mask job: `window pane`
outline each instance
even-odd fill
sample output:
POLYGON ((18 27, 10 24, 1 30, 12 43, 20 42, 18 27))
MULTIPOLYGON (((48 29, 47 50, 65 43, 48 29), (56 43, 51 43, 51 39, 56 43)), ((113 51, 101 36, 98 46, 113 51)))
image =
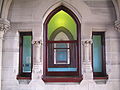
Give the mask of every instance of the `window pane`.
POLYGON ((67 48, 67 44, 65 43, 56 43, 56 48, 67 48))
POLYGON ((67 43, 55 43, 54 46, 55 50, 54 48, 54 64, 69 64, 69 56, 68 58, 69 54, 69 49, 68 48, 69 44, 67 43))
POLYGON ((23 36, 23 72, 31 72, 31 36, 23 36))
POLYGON ((102 72, 102 46, 101 39, 101 35, 93 35, 93 66, 94 72, 102 72))
POLYGON ((56 60, 57 62, 62 61, 67 62, 67 50, 65 49, 57 49, 56 52, 56 60))
POLYGON ((55 71, 61 72, 59 71, 63 72, 61 71, 67 71, 65 72, 70 71, 77 71, 77 68, 48 68, 48 71, 54 71, 57 72, 55 71))

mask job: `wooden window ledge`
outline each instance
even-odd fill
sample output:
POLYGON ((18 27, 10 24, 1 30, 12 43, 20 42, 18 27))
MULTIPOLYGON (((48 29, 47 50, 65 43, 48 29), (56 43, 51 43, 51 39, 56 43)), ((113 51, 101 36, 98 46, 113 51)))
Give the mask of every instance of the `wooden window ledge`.
POLYGON ((31 80, 31 77, 22 77, 18 75, 17 76, 16 80, 17 79, 20 85, 21 84, 29 84, 31 80))
POLYGON ((81 82, 83 78, 81 77, 53 77, 47 76, 43 76, 42 79, 44 82, 81 82))
POLYGON ((20 80, 24 79, 27 80, 31 80, 31 77, 25 77, 17 75, 17 78, 15 79, 20 80))
POLYGON ((98 84, 106 84, 108 79, 108 78, 107 74, 106 76, 100 77, 95 77, 93 78, 97 85, 98 84))

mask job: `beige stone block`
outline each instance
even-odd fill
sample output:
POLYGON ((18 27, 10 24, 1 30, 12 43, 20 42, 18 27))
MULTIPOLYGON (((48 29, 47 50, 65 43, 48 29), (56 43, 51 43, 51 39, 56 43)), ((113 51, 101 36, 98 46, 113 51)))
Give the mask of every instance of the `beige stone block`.
POLYGON ((17 62, 19 59, 19 53, 15 52, 3 52, 3 56, 2 65, 4 67, 14 67, 14 62, 17 62))
POLYGON ((119 74, 120 70, 120 65, 111 65, 110 68, 110 72, 108 76, 109 76, 109 79, 114 79, 112 80, 116 79, 114 80, 120 79, 120 72, 119 74))

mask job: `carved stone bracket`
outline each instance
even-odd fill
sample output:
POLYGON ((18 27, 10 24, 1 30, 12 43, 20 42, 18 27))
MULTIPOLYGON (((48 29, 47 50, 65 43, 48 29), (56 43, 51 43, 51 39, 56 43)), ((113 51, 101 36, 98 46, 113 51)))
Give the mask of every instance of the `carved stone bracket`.
POLYGON ((4 33, 10 29, 10 24, 8 20, 2 19, 0 17, 0 39, 4 40, 3 39, 3 35, 6 34, 4 33))
POLYGON ((115 30, 120 31, 120 20, 116 20, 118 21, 115 21, 115 30))
POLYGON ((4 19, 0 19, 0 31, 4 31, 4 33, 10 29, 10 22, 8 20, 4 19))

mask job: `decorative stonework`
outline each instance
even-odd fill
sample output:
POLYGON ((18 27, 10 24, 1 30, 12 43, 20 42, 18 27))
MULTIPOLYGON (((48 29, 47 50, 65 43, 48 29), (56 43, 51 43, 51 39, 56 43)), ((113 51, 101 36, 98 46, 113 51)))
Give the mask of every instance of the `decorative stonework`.
POLYGON ((41 66, 42 61, 41 61, 40 57, 40 53, 41 41, 40 40, 36 41, 38 40, 34 41, 32 41, 34 54, 33 55, 33 71, 32 69, 33 73, 33 78, 36 79, 37 79, 40 73, 42 72, 40 68, 41 66))
POLYGON ((82 42, 83 46, 87 46, 92 44, 92 39, 86 39, 88 40, 83 40, 82 42))
POLYGON ((83 78, 86 79, 93 79, 92 65, 91 56, 91 49, 92 39, 86 39, 88 40, 84 40, 82 41, 83 47, 83 63, 82 61, 83 69, 83 78))
POLYGON ((38 41, 33 41, 32 44, 34 45, 38 45, 42 42, 38 41))
POLYGON ((88 40, 84 40, 82 41, 83 47, 83 56, 84 54, 83 58, 83 62, 89 62, 91 58, 91 49, 92 39, 86 39, 88 40))
POLYGON ((10 25, 9 21, 8 21, 4 19, 1 19, 0 17, 0 90, 1 90, 1 84, 2 86, 1 81, 1 77, 2 79, 1 75, 2 71, 1 73, 2 69, 1 71, 2 67, 1 69, 2 63, 2 57, 3 51, 2 53, 3 45, 2 47, 3 41, 2 42, 4 33, 10 29, 10 25))
POLYGON ((5 32, 9 30, 10 28, 10 22, 9 21, 4 19, 0 19, 0 31, 4 31, 5 32))
POLYGON ((120 20, 116 20, 118 21, 115 21, 115 30, 120 31, 120 20))

